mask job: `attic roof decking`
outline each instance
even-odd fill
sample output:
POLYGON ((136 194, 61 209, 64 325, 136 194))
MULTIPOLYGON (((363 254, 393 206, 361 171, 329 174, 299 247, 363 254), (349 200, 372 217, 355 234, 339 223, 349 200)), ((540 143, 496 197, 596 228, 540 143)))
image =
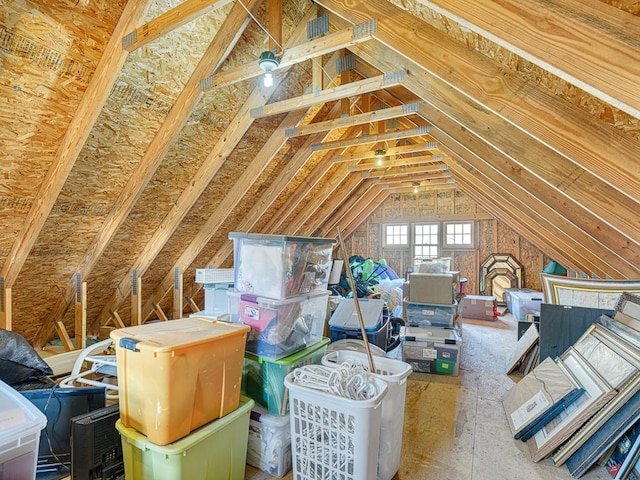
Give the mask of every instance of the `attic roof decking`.
MULTIPOLYGON (((88 318, 93 331, 129 297, 133 271, 140 275, 146 304, 141 315, 146 319, 171 290, 175 266, 188 278, 194 267, 229 265, 232 244, 225 237, 229 230, 332 236, 341 220, 347 235, 390 193, 333 157, 353 150, 319 151, 317 145, 363 134, 363 125, 298 137, 287 137, 287 130, 306 123, 341 118, 348 97, 351 115, 421 101, 418 111, 397 119, 397 131, 430 124, 431 133, 412 142, 436 141, 457 184, 488 211, 564 265, 597 277, 631 278, 639 276, 640 127, 638 123, 640 63, 640 21, 633 5, 617 9, 603 2, 586 5, 575 0, 536 1, 537 9, 520 10, 518 2, 481 1, 472 7, 448 0, 400 2, 320 0, 318 15, 330 9, 330 31, 341 31, 374 19, 378 24, 372 39, 351 42, 347 49, 356 56, 356 68, 350 75, 330 73, 343 50, 324 56, 326 75, 334 77, 337 94, 326 104, 288 110, 318 79, 309 60, 276 74, 282 86, 267 92, 255 78, 202 91, 199 82, 213 73, 252 66, 266 46, 264 32, 251 18, 267 26, 268 2, 210 2, 206 13, 196 18, 189 9, 195 2, 129 0, 126 6, 95 2, 68 7, 43 1, 27 2, 31 9, 5 5, 0 12, 0 80, 5 101, 0 107, 5 179, 0 202, 5 235, 0 238, 4 287, 10 289, 15 329, 38 346, 46 342, 58 320, 73 326, 72 309, 78 276, 89 284, 88 318), (128 53, 120 42, 127 33, 176 6, 176 31, 165 21, 163 34, 128 53), (350 86, 402 70, 401 82, 378 85, 369 95, 350 86), (280 114, 253 119, 252 109, 280 101, 287 108, 280 114)), ((282 37, 289 48, 306 43, 306 21, 317 16, 311 1, 284 1, 282 37)), ((376 135, 381 122, 372 121, 368 133, 376 135)), ((372 145, 354 147, 371 152, 372 145)))

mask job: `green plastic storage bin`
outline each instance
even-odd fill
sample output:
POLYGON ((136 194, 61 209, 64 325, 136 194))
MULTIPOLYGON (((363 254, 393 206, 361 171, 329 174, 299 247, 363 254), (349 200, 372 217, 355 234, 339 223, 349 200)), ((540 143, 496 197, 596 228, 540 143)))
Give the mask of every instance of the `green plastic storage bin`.
POLYGON ((124 426, 119 419, 115 426, 121 435, 126 479, 131 480, 244 480, 245 474, 250 413, 255 404, 251 398, 240 397, 239 408, 224 416, 195 430, 188 435, 168 445, 160 446, 149 441, 146 436, 135 430, 124 426))
POLYGON ((323 337, 321 341, 305 349, 283 358, 276 360, 258 356, 245 351, 242 385, 241 393, 248 396, 267 409, 270 414, 281 416, 285 415, 289 412, 288 400, 284 384, 284 377, 294 369, 301 366, 311 364, 320 364, 330 342, 329 338, 323 337))

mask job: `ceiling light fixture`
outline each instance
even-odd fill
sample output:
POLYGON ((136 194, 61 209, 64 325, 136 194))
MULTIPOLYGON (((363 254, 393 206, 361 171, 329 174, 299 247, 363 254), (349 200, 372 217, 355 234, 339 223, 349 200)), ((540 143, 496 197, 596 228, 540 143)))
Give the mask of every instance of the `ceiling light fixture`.
POLYGON ((413 182, 413 193, 416 194, 418 193, 419 186, 419 182, 413 182))
POLYGON ((280 60, 276 57, 274 53, 270 51, 265 51, 260 54, 259 60, 259 66, 265 73, 263 79, 263 83, 265 87, 273 87, 273 76, 272 72, 279 66, 280 60))
POLYGON ((377 149, 374 154, 377 159, 377 163, 380 167, 383 163, 384 158, 386 154, 386 152, 382 149, 377 149))

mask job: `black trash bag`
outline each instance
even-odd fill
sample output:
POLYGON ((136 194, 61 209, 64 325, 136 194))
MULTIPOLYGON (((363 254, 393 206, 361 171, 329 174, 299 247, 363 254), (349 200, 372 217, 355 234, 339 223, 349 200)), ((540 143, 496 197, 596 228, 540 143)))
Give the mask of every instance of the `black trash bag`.
POLYGON ((54 373, 45 361, 41 358, 33 348, 21 335, 4 329, 0 329, 0 380, 12 386, 28 380, 34 380, 47 375, 51 375, 54 373))

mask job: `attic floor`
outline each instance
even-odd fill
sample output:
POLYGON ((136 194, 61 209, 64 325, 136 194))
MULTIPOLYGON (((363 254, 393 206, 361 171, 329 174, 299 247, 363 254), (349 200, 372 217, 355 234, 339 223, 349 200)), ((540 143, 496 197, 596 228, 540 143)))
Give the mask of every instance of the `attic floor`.
MULTIPOLYGON (((519 378, 505 375, 509 357, 517 341, 517 323, 509 312, 493 322, 464 319, 463 324, 463 344, 460 376, 452 377, 418 373, 413 373, 409 378, 407 385, 403 440, 400 470, 394 479, 429 480, 562 480, 572 478, 565 466, 557 467, 550 458, 538 463, 532 461, 526 444, 512 438, 501 401, 502 396, 519 378)), ((604 467, 595 465, 581 478, 585 480, 612 479, 604 467)), ((245 480, 268 480, 276 478, 247 465, 245 480)), ((291 471, 283 479, 288 480, 293 478, 291 471)))

